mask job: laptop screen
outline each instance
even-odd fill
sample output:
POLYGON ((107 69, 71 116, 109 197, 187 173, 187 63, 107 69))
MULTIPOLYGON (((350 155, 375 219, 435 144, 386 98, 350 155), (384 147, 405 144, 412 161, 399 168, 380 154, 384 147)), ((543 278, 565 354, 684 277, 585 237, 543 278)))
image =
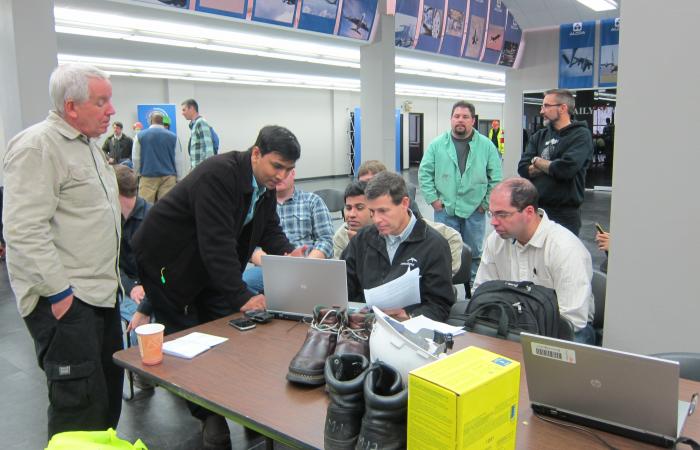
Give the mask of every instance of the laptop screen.
POLYGON ((562 416, 574 415, 600 422, 649 433, 676 438, 678 431, 678 407, 679 368, 678 363, 640 355, 523 333, 521 339, 529 394, 533 407, 542 405, 541 411, 563 412, 562 416))

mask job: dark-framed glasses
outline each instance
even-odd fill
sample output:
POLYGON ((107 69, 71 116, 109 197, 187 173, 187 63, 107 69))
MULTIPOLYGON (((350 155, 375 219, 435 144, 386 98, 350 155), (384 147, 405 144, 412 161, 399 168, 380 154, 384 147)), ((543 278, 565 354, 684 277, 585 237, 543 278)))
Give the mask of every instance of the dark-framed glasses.
POLYGON ((500 220, 502 220, 506 219, 510 217, 514 214, 517 213, 522 212, 522 210, 518 210, 507 212, 509 211, 495 211, 487 210, 486 213, 489 218, 493 218, 494 217, 500 220))

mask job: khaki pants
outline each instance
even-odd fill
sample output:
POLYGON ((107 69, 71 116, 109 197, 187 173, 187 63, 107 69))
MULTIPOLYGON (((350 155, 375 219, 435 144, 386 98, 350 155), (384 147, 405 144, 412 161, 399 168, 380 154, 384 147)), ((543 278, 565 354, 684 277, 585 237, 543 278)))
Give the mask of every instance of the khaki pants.
POLYGON ((168 193, 176 184, 176 176, 172 175, 171 176, 153 177, 141 177, 139 184, 139 196, 143 198, 150 203, 154 203, 168 193))

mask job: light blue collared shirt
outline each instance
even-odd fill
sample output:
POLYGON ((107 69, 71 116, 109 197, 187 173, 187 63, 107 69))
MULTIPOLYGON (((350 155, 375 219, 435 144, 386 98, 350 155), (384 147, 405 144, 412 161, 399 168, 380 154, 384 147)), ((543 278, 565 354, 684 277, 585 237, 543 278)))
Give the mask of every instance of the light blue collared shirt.
POLYGON ((391 263, 399 246, 403 242, 408 238, 412 231, 416 223, 416 219, 414 214, 409 210, 410 218, 409 223, 401 234, 396 236, 392 235, 388 235, 384 236, 386 243, 386 247, 390 262, 391 263))
POLYGON ((255 210, 255 206, 259 200, 266 191, 266 187, 259 188, 255 176, 252 176, 252 182, 253 192, 250 206, 247 215, 245 219, 244 226, 251 222, 253 218, 255 210))

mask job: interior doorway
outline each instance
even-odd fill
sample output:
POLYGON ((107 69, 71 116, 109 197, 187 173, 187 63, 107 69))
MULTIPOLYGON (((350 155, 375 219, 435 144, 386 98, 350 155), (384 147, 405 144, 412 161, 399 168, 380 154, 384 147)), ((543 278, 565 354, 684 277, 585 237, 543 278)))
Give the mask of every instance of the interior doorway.
POLYGON ((408 120, 409 131, 408 135, 409 147, 409 166, 418 166, 422 160, 424 149, 424 130, 423 121, 424 117, 423 113, 409 113, 408 120))

